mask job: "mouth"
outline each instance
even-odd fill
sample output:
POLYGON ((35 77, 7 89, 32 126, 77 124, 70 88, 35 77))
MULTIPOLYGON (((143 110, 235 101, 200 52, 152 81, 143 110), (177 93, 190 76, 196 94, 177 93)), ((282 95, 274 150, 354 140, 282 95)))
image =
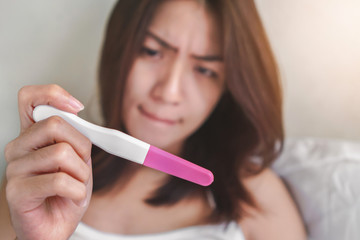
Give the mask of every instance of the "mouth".
POLYGON ((179 120, 174 120, 160 117, 150 112, 143 108, 143 106, 139 105, 138 108, 139 112, 146 117, 151 120, 154 121, 162 123, 169 125, 174 125, 180 122, 179 120))

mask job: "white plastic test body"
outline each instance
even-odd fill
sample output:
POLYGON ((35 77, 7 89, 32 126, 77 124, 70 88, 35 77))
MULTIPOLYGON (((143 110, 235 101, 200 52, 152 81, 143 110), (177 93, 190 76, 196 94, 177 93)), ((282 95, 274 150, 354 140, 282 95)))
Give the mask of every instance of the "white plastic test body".
POLYGON ((70 124, 85 136, 95 145, 99 147, 105 151, 109 153, 135 162, 141 164, 143 164, 147 153, 151 145, 126 134, 116 130, 103 127, 93 124, 82 119, 74 114, 59 110, 53 107, 46 105, 42 105, 36 107, 33 112, 33 118, 35 122, 43 120, 52 116, 58 116, 62 118, 70 124))

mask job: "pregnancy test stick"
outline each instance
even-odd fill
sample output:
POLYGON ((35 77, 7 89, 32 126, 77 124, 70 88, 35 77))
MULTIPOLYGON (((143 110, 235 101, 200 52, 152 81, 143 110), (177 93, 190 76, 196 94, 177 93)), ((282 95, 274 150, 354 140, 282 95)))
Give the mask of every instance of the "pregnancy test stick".
POLYGON ((204 186, 210 185, 213 181, 213 176, 212 172, 188 161, 167 152, 117 130, 106 128, 90 123, 71 113, 63 111, 47 105, 36 106, 33 112, 33 119, 37 122, 53 116, 58 116, 62 118, 84 135, 89 138, 92 143, 109 153, 120 157, 172 175, 195 183, 204 186))

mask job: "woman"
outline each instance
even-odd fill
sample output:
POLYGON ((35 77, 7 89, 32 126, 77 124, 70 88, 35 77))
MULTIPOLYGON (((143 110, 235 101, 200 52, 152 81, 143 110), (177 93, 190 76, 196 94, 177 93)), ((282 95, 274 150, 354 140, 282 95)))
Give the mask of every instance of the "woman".
POLYGON ((281 151, 283 140, 281 97, 276 66, 253 2, 248 0, 188 1, 121 0, 116 5, 109 20, 101 59, 99 80, 102 111, 105 126, 121 130, 133 136, 209 169, 214 173, 215 181, 211 186, 205 188, 145 167, 140 166, 107 154, 95 147, 91 155, 91 142, 61 119, 55 117, 36 123, 31 118, 32 109, 39 104, 48 104, 76 114, 84 106, 57 85, 25 87, 19 91, 19 108, 22 131, 18 137, 6 146, 7 178, 6 194, 14 230, 18 239, 66 239, 72 235, 73 239, 205 239, 211 236, 221 239, 268 239, 306 239, 298 212, 280 180, 267 168, 281 151), (92 173, 95 177, 92 194, 92 173))

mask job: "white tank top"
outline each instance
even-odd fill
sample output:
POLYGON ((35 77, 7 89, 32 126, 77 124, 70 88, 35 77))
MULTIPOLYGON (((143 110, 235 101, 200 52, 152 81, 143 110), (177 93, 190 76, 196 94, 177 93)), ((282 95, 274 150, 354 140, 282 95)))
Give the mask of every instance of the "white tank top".
POLYGON ((243 233, 239 225, 235 222, 231 222, 227 225, 223 223, 219 224, 206 225, 198 226, 193 226, 179 229, 162 233, 149 234, 137 235, 124 235, 102 232, 95 229, 85 224, 80 222, 78 226, 73 234, 68 240, 194 240, 192 239, 201 240, 245 240, 243 233))

